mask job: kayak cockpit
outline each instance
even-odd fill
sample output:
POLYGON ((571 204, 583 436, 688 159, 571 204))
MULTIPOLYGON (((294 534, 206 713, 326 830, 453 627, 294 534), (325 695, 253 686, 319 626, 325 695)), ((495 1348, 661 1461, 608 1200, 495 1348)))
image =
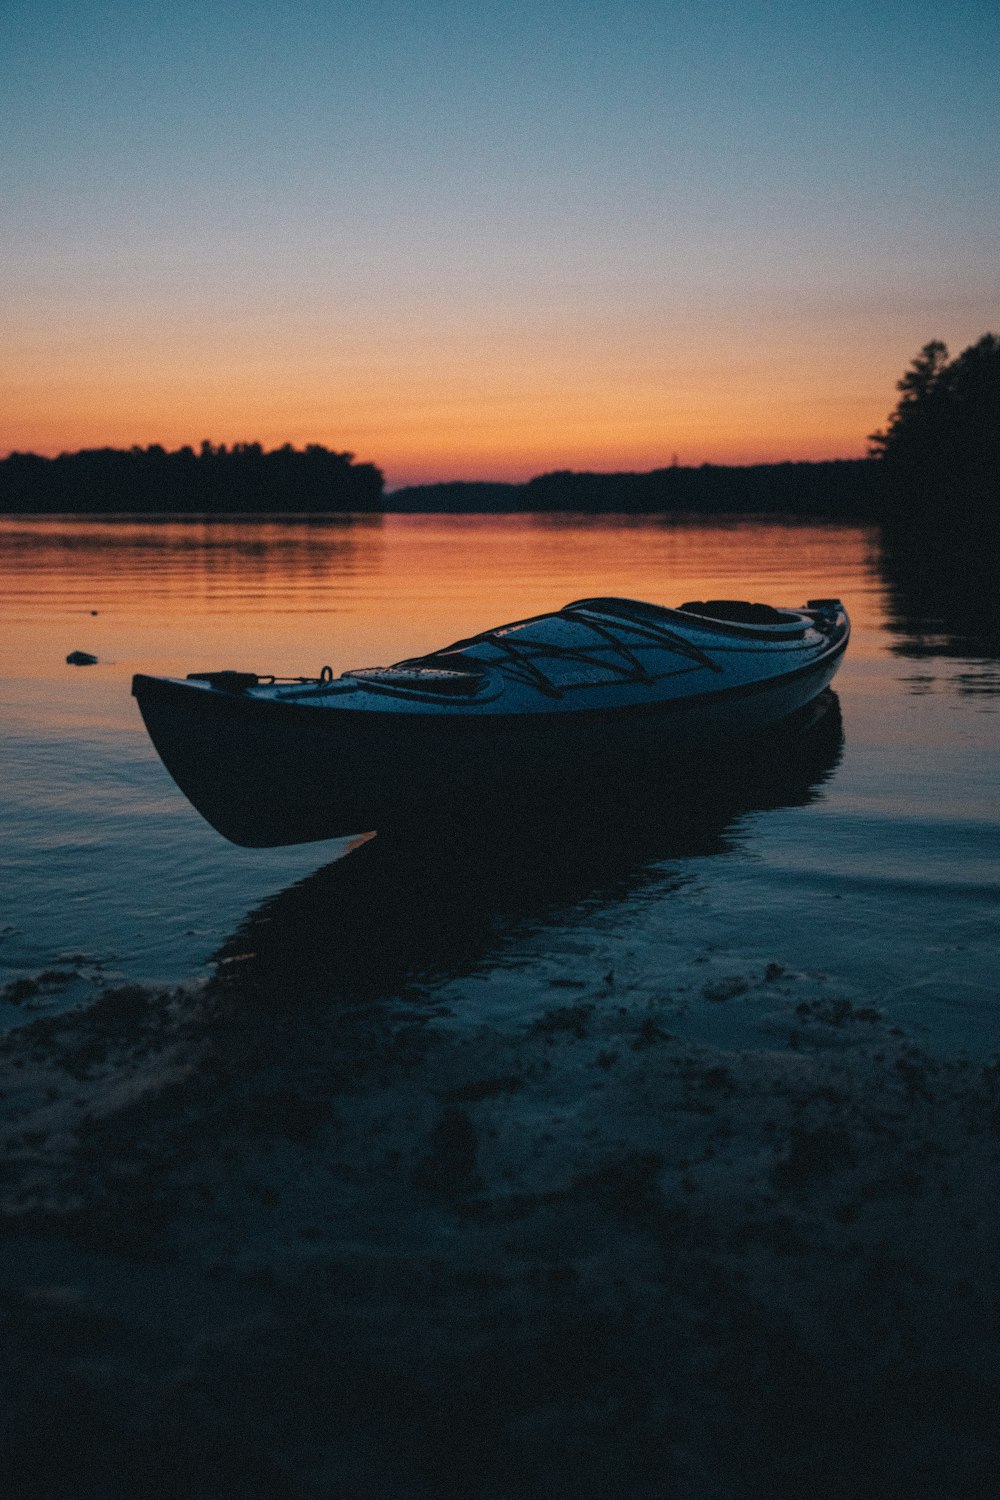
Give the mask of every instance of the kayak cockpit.
POLYGON ((646 624, 650 627, 673 628, 695 627, 760 640, 801 637, 815 622, 807 612, 739 600, 688 601, 675 609, 627 599, 602 597, 574 601, 565 611, 589 613, 646 624))

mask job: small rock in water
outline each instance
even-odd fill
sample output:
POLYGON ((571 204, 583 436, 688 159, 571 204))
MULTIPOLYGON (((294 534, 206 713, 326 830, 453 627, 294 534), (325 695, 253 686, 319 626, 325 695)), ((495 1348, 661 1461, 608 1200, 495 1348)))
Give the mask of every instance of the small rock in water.
POLYGON ((66 658, 66 663, 79 666, 88 665, 97 663, 98 659, 95 655, 87 652, 77 650, 70 653, 66 658))

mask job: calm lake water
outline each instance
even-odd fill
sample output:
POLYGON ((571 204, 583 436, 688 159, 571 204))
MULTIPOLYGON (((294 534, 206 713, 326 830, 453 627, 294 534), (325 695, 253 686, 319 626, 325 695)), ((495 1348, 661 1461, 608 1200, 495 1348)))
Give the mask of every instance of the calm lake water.
MULTIPOLYGON (((0 1006, 5 1026, 78 1002, 95 982, 176 981, 204 973, 220 950, 305 988, 335 981, 340 993, 391 991, 415 980, 438 986, 464 1024, 500 1006, 516 1017, 539 983, 583 989, 600 969, 622 986, 659 982, 687 994, 695 967, 737 987, 772 964, 824 977, 832 996, 872 1005, 940 1047, 990 1053, 1000 1045, 995 974, 1000 764, 998 655, 892 573, 872 528, 756 520, 387 516, 225 520, 9 518, 0 520, 0 984, 61 969, 31 997, 0 1006), (290 675, 389 662, 589 594, 621 594, 663 603, 731 596, 794 604, 816 596, 841 595, 854 619, 853 641, 835 684, 840 715, 795 769, 780 768, 698 805, 596 810, 587 828, 522 830, 503 842, 455 844, 432 828, 418 848, 330 843, 254 852, 227 845, 191 808, 155 757, 128 689, 134 671, 172 675, 221 666, 290 675), (81 669, 64 662, 73 649, 95 653, 99 664, 81 669)), ((683 1009, 690 1029, 739 1035, 739 1008, 707 1002, 683 1009)))

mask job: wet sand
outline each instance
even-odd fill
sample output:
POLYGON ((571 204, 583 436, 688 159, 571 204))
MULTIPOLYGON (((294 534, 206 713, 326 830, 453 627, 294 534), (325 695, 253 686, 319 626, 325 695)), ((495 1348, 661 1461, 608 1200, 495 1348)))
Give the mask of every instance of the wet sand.
POLYGON ((298 997, 239 954, 221 962, 212 982, 173 990, 109 989, 78 1011, 30 1023, 0 1042, 3 1159, 0 1267, 6 1492, 20 1496, 291 1497, 570 1497, 977 1496, 991 1493, 1000 1456, 997 1262, 1000 1065, 932 1055, 833 977, 792 972, 777 951, 769 964, 691 967, 683 1008, 711 1013, 740 1045, 709 1044, 680 1034, 677 974, 622 980, 582 952, 523 973, 410 982, 390 1001, 298 997), (521 985, 520 1019, 471 1027, 454 1019, 470 984, 521 985))

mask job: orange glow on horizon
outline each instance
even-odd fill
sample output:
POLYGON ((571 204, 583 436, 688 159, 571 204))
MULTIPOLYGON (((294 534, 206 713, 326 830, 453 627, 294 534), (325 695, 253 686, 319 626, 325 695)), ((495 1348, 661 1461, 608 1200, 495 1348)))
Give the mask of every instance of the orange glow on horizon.
POLYGON ((202 342, 156 336, 142 349, 119 328, 100 351, 78 339, 24 340, 16 362, 17 378, 0 379, 0 452, 31 451, 50 455, 90 447, 119 447, 257 441, 269 448, 318 442, 379 466, 389 487, 453 479, 522 480, 553 469, 643 471, 671 464, 745 464, 864 456, 868 433, 884 422, 897 372, 891 355, 861 365, 847 348, 820 366, 801 349, 724 351, 689 340, 665 354, 651 335, 590 343, 578 333, 550 346, 540 337, 462 342, 456 330, 425 350, 415 332, 373 341, 356 328, 334 358, 307 347, 263 350, 222 337, 213 356, 202 342))
POLYGON ((196 448, 206 436, 214 443, 261 442, 268 450, 289 441, 298 448, 312 442, 355 453, 357 461, 374 463, 385 473, 387 487, 457 479, 518 482, 552 470, 643 471, 669 466, 675 457, 683 467, 708 463, 737 465, 864 456, 868 443, 857 435, 882 424, 884 413, 859 412, 854 420, 821 428, 808 420, 809 412, 789 412, 785 420, 765 424, 759 411, 738 408, 721 417, 684 422, 620 420, 597 414, 589 421, 577 414, 550 410, 531 421, 504 420, 502 414, 467 415, 464 420, 417 426, 385 418, 377 424, 367 412, 329 426, 289 419, 276 423, 272 410, 238 417, 227 408, 166 411, 157 419, 129 413, 108 419, 82 405, 63 414, 31 414, 5 424, 3 452, 33 452, 49 456, 85 448, 146 446, 156 442, 171 450, 188 444, 196 448))

